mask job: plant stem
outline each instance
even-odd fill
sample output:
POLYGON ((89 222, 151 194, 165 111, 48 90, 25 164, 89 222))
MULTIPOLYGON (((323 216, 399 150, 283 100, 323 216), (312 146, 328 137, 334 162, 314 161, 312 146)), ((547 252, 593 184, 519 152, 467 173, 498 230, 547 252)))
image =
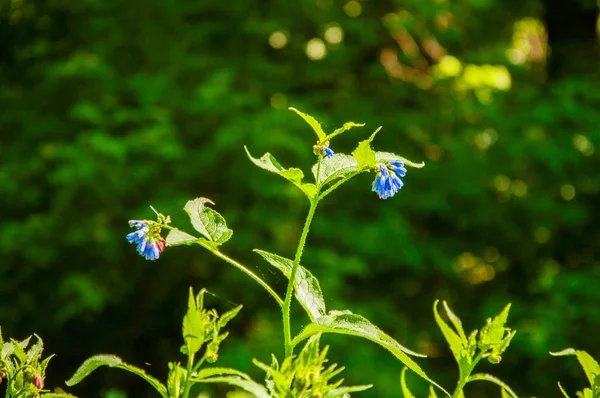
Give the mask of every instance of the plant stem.
POLYGON ((334 184, 332 185, 321 194, 317 196, 317 201, 319 201, 336 189, 341 185, 349 180, 353 177, 363 172, 365 170, 360 170, 348 175, 347 177, 340 180, 334 184))
MULTIPOLYGON (((187 369, 185 384, 184 391, 182 397, 183 398, 189 398, 189 395, 191 387, 190 380, 192 371, 192 367, 194 360, 194 353, 190 353, 188 356, 187 369)), ((189 351, 189 346, 188 349, 189 351)))
POLYGON ((290 312, 292 293, 294 289, 296 276, 300 261, 306 241, 310 226, 318 204, 318 199, 311 199, 310 207, 302 232, 296 252, 292 269, 288 283, 284 304, 282 308, 283 325, 284 333, 284 344, 286 357, 292 356, 293 351, 291 335, 290 318, 290 312))
POLYGON ((462 393, 464 386, 468 383, 470 375, 477 364, 483 358, 484 352, 480 352, 473 360, 472 364, 470 366, 464 374, 461 374, 461 378, 455 390, 452 395, 452 398, 457 398, 464 395, 462 393))
POLYGON ((211 251, 213 254, 237 268, 254 280, 260 285, 276 300, 280 307, 284 305, 283 301, 275 291, 264 281, 258 276, 243 265, 232 259, 218 250, 210 247, 206 245, 199 241, 199 244, 211 251))

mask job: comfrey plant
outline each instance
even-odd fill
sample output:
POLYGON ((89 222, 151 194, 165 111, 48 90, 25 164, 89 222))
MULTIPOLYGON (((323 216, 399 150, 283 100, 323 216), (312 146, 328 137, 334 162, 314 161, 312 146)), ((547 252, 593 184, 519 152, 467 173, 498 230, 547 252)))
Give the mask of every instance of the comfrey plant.
POLYGON ((49 398, 68 398, 73 396, 65 393, 51 393, 44 389, 44 382, 46 369, 49 362, 53 355, 49 356, 42 360, 43 342, 39 336, 35 335, 37 341, 30 345, 31 340, 31 336, 23 341, 19 341, 12 339, 6 342, 2 339, 1 329, 0 332, 0 383, 5 383, 5 397, 9 398, 11 397, 34 398, 40 397, 49 398))
MULTIPOLYGON (((188 398, 193 385, 199 383, 225 383, 242 389, 260 398, 325 398, 348 397, 351 392, 366 390, 371 385, 344 387, 335 378, 344 369, 335 365, 325 367, 327 348, 320 350, 319 343, 322 333, 335 333, 361 337, 376 343, 389 351, 409 369, 432 385, 430 396, 436 396, 436 392, 453 397, 464 397, 463 389, 470 381, 485 380, 498 384, 505 395, 516 397, 510 388, 494 377, 486 374, 471 374, 477 363, 484 358, 493 363, 499 363, 515 332, 505 327, 509 306, 480 330, 466 336, 460 321, 444 302, 444 309, 454 328, 443 321, 437 311, 437 301, 434 307, 435 318, 447 340, 459 366, 459 381, 452 395, 433 381, 411 357, 425 357, 407 349, 364 317, 347 310, 327 310, 319 281, 301 262, 308 233, 319 203, 331 193, 353 177, 366 172, 375 172, 372 190, 382 199, 390 199, 404 186, 402 179, 407 173, 406 166, 421 168, 425 163, 415 163, 393 153, 376 151, 371 147, 380 127, 366 140, 360 142, 351 154, 335 153, 330 147, 332 140, 350 129, 364 124, 349 122, 328 134, 312 116, 290 108, 308 123, 317 136, 313 151, 317 160, 312 169, 314 182, 305 182, 303 170, 283 167, 269 152, 255 159, 246 148, 247 156, 256 166, 285 178, 306 195, 309 208, 295 254, 291 259, 255 248, 256 253, 289 280, 283 297, 247 267, 221 251, 220 247, 232 237, 233 232, 227 225, 223 216, 207 205, 215 205, 209 198, 199 198, 188 201, 184 208, 196 233, 191 234, 171 225, 171 218, 151 209, 158 215, 156 220, 132 220, 129 225, 136 230, 127 235, 128 241, 135 244, 140 255, 149 260, 157 260, 165 248, 183 245, 199 245, 244 273, 265 289, 281 309, 284 357, 281 362, 273 355, 270 366, 255 360, 255 364, 267 373, 264 385, 251 380, 249 376, 234 369, 203 366, 217 361, 219 345, 228 335, 220 330, 237 314, 241 306, 220 316, 213 310, 203 309, 203 290, 196 296, 190 291, 188 311, 183 320, 183 345, 180 351, 187 357, 186 366, 171 362, 166 385, 113 355, 101 355, 89 358, 66 384, 75 385, 99 366, 105 365, 130 371, 147 380, 163 398, 188 398), (305 311, 311 322, 297 335, 292 337, 290 311, 293 295, 305 311), (304 347, 295 354, 296 347, 306 340, 304 347), (162 231, 168 231, 165 238, 162 231)), ((402 372, 402 390, 406 397, 412 397, 402 372)))

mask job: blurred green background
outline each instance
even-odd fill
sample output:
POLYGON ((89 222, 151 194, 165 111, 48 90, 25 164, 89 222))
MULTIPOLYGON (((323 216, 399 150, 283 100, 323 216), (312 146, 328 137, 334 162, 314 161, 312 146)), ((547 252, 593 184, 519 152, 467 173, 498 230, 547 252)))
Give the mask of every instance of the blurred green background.
MULTIPOLYGON (((220 366, 236 366, 262 381, 263 373, 250 364, 253 357, 269 362, 270 352, 282 357, 280 314, 267 294, 238 271, 199 248, 167 249, 158 262, 146 262, 126 240, 129 219, 152 218, 149 204, 172 217, 175 225, 189 229, 183 207, 188 198, 211 197, 235 234, 222 250, 251 267, 282 293, 286 282, 250 250, 259 248, 292 257, 308 205, 302 194, 282 179, 252 166, 242 150, 246 144, 256 157, 269 150, 285 166, 311 167, 315 137, 306 124, 286 108, 292 106, 314 115, 330 131, 348 120, 367 123, 334 141, 334 151, 347 153, 381 124, 374 146, 427 164, 423 170, 409 169, 402 192, 386 202, 370 192, 371 176, 359 176, 327 199, 319 209, 302 262, 321 280, 329 309, 350 309, 365 316, 407 346, 432 356, 420 362, 432 377, 451 389, 457 377, 452 357, 430 311, 435 298, 448 300, 469 330, 478 328, 508 302, 514 303, 509 325, 519 330, 501 364, 481 369, 499 375, 521 396, 558 397, 557 380, 570 392, 585 385, 585 379, 575 360, 549 357, 548 351, 572 346, 600 355, 600 207, 599 203, 600 89, 596 1, 590 0, 371 0, 231 1, 1 0, 0 11, 0 323, 4 335, 22 338, 38 332, 54 354, 46 386, 61 386, 83 360, 93 354, 111 352, 163 379, 167 372, 166 362, 180 360, 180 326, 189 285, 210 289, 208 304, 224 311, 241 302, 245 310, 228 326, 232 333, 221 348, 220 366)), ((401 364, 384 349, 358 338, 327 336, 331 361, 346 365, 346 384, 376 384, 362 397, 398 397, 401 364)), ((69 391, 82 397, 98 397, 115 387, 133 397, 153 396, 135 376, 106 368, 69 391)), ((500 396, 497 388, 475 383, 466 390, 471 397, 500 396)), ((308 322, 297 305, 295 331, 308 322)), ((408 380, 417 391, 427 386, 412 374, 408 380)), ((226 396, 226 388, 211 396, 226 396)))

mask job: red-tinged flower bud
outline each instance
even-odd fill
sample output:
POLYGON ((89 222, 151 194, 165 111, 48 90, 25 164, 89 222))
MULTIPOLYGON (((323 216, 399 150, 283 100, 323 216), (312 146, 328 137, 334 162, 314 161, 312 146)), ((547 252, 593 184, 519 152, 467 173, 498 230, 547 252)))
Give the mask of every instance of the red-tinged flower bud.
POLYGON ((157 247, 160 253, 161 252, 164 250, 165 244, 165 240, 164 238, 162 239, 156 243, 157 247))
POLYGON ((33 383, 38 389, 42 389, 43 385, 42 379, 40 375, 37 372, 34 377, 33 383))

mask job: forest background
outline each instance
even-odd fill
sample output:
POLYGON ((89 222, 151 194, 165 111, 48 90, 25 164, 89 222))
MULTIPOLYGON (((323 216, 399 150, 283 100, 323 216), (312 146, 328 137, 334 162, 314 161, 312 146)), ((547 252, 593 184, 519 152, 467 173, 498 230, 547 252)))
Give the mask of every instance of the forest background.
MULTIPOLYGON (((426 164, 423 170, 409 170, 403 190, 393 199, 381 202, 371 190, 368 175, 355 178, 320 207, 303 260, 320 280, 330 308, 352 308, 406 345, 433 358, 419 361, 434 379, 451 388, 456 379, 455 365, 431 314, 434 299, 446 299, 471 331, 512 301, 510 326, 519 331, 495 373, 523 396, 558 397, 557 380, 571 392, 586 384, 576 361, 550 357, 547 352, 572 347, 600 354, 600 217, 599 194, 600 100, 597 2, 588 0, 373 0, 229 1, 3 0, 0 4, 0 324, 4 335, 22 339, 34 332, 45 338, 48 352, 54 352, 46 386, 60 386, 87 356, 110 351, 164 379, 167 361, 176 361, 188 286, 205 287, 215 295, 208 301, 219 309, 245 304, 221 350, 220 363, 263 377, 250 358, 268 362, 271 352, 281 355, 279 313, 265 292, 242 274, 203 251, 189 248, 165 252, 158 262, 145 262, 125 240, 129 219, 152 218, 150 204, 182 226, 188 224, 182 207, 190 197, 211 197, 234 231, 228 254, 250 264, 280 292, 286 282, 250 250, 256 247, 291 257, 307 208, 301 194, 279 179, 252 166, 242 150, 246 144, 257 154, 269 151, 287 166, 311 167, 314 133, 287 107, 292 106, 315 116, 330 130, 349 120, 368 124, 337 139, 334 151, 348 153, 381 124, 377 145, 426 164)), ((348 384, 376 384, 363 397, 399 396, 400 362, 380 347, 348 337, 328 336, 332 361, 345 365, 348 384)), ((146 396, 146 385, 127 374, 106 369, 70 391, 81 396, 146 396)), ((471 385, 471 397, 499 396, 493 386, 471 385)), ((426 388, 415 376, 410 383, 426 388)))

